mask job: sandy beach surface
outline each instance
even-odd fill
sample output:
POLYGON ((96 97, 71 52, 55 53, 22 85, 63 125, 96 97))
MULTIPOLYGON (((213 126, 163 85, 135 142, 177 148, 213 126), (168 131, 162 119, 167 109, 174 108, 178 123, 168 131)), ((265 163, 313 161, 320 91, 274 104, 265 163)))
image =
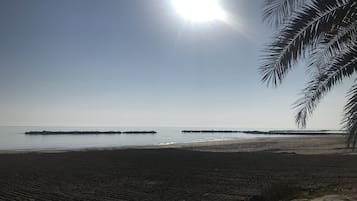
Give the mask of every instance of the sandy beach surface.
POLYGON ((200 151, 217 152, 262 152, 285 153, 306 154, 310 155, 321 154, 356 154, 352 150, 346 149, 345 138, 340 135, 318 135, 314 136, 285 137, 277 137, 271 138, 271 137, 251 139, 239 140, 217 141, 196 143, 192 144, 182 144, 172 145, 166 146, 173 148, 180 148, 190 150, 200 151))
POLYGON ((157 146, 135 147, 126 149, 89 150, 62 152, 56 153, 0 153, 0 200, 13 201, 13 200, 64 201, 95 200, 201 200, 302 200, 312 200, 316 201, 329 200, 357 200, 357 155, 350 150, 345 149, 343 136, 310 136, 302 137, 262 138, 251 140, 243 140, 157 146))

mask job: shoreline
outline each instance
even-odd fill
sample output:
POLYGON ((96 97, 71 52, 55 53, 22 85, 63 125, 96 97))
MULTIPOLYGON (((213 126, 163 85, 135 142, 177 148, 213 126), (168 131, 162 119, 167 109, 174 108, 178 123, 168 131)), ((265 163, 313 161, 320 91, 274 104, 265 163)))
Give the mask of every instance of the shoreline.
POLYGON ((344 136, 338 135, 313 135, 311 136, 290 136, 268 137, 261 137, 245 139, 238 139, 216 140, 199 142, 177 143, 150 145, 136 145, 104 147, 71 148, 65 149, 67 148, 41 149, 27 149, 5 150, 0 150, 0 154, 38 153, 56 153, 75 152, 98 151, 132 150, 139 149, 179 149, 196 151, 215 152, 267 152, 278 153, 311 154, 357 154, 350 149, 346 148, 344 136))

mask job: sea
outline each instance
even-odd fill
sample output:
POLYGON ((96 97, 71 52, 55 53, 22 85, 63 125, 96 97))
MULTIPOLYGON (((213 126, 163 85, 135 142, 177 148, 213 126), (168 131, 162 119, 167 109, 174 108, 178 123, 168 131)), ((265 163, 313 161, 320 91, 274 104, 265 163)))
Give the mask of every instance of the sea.
POLYGON ((10 126, 2 126, 0 129, 0 152, 13 151, 51 151, 72 150, 76 150, 96 148, 117 148, 139 146, 156 145, 160 146, 181 143, 207 142, 212 141, 237 140, 242 139, 251 139, 261 137, 282 137, 278 135, 265 135, 242 133, 182 133, 181 130, 208 130, 212 129, 219 130, 255 130, 253 129, 225 128, 205 128, 171 127, 36 127, 32 126, 30 127, 22 126, 18 127, 10 126), (25 135, 25 132, 30 131, 44 131, 42 130, 51 131, 156 131, 158 134, 111 134, 107 135, 103 134, 97 135, 25 135))

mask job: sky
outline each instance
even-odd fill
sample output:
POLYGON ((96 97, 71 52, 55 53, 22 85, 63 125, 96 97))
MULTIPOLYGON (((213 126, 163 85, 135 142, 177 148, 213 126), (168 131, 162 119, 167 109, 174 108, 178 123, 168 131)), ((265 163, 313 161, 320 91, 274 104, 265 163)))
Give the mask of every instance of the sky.
MULTIPOLYGON (((297 66, 278 88, 269 88, 261 82, 258 70, 261 63, 262 51, 271 39, 274 30, 262 22, 263 0, 221 0, 220 4, 230 18, 229 24, 218 20, 207 22, 191 22, 179 15, 170 0, 33 0, 1 0, 0 8, 0 125, 13 126, 186 126, 209 127, 270 128, 295 128, 293 104, 309 78, 303 63, 297 66)), ((346 94, 349 84, 347 80, 347 84, 336 87, 332 93, 325 97, 308 123, 308 128, 322 128, 331 129, 340 128, 346 94)))

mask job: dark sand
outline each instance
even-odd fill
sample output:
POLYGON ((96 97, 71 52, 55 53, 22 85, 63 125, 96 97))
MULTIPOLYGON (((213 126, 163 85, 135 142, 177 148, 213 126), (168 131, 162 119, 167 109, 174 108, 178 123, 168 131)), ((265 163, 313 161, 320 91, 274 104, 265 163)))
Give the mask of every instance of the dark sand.
MULTIPOLYGON (((342 194, 357 193, 357 155, 336 153, 310 155, 287 153, 275 153, 268 151, 242 152, 220 152, 187 150, 176 148, 159 149, 155 148, 141 149, 88 151, 57 153, 30 153, 0 154, 0 200, 12 201, 17 200, 56 201, 87 200, 185 200, 245 200, 254 195, 265 193, 283 191, 285 187, 290 187, 300 194, 311 194, 324 192, 342 194)), ((206 144, 203 149, 208 149, 206 144)))

